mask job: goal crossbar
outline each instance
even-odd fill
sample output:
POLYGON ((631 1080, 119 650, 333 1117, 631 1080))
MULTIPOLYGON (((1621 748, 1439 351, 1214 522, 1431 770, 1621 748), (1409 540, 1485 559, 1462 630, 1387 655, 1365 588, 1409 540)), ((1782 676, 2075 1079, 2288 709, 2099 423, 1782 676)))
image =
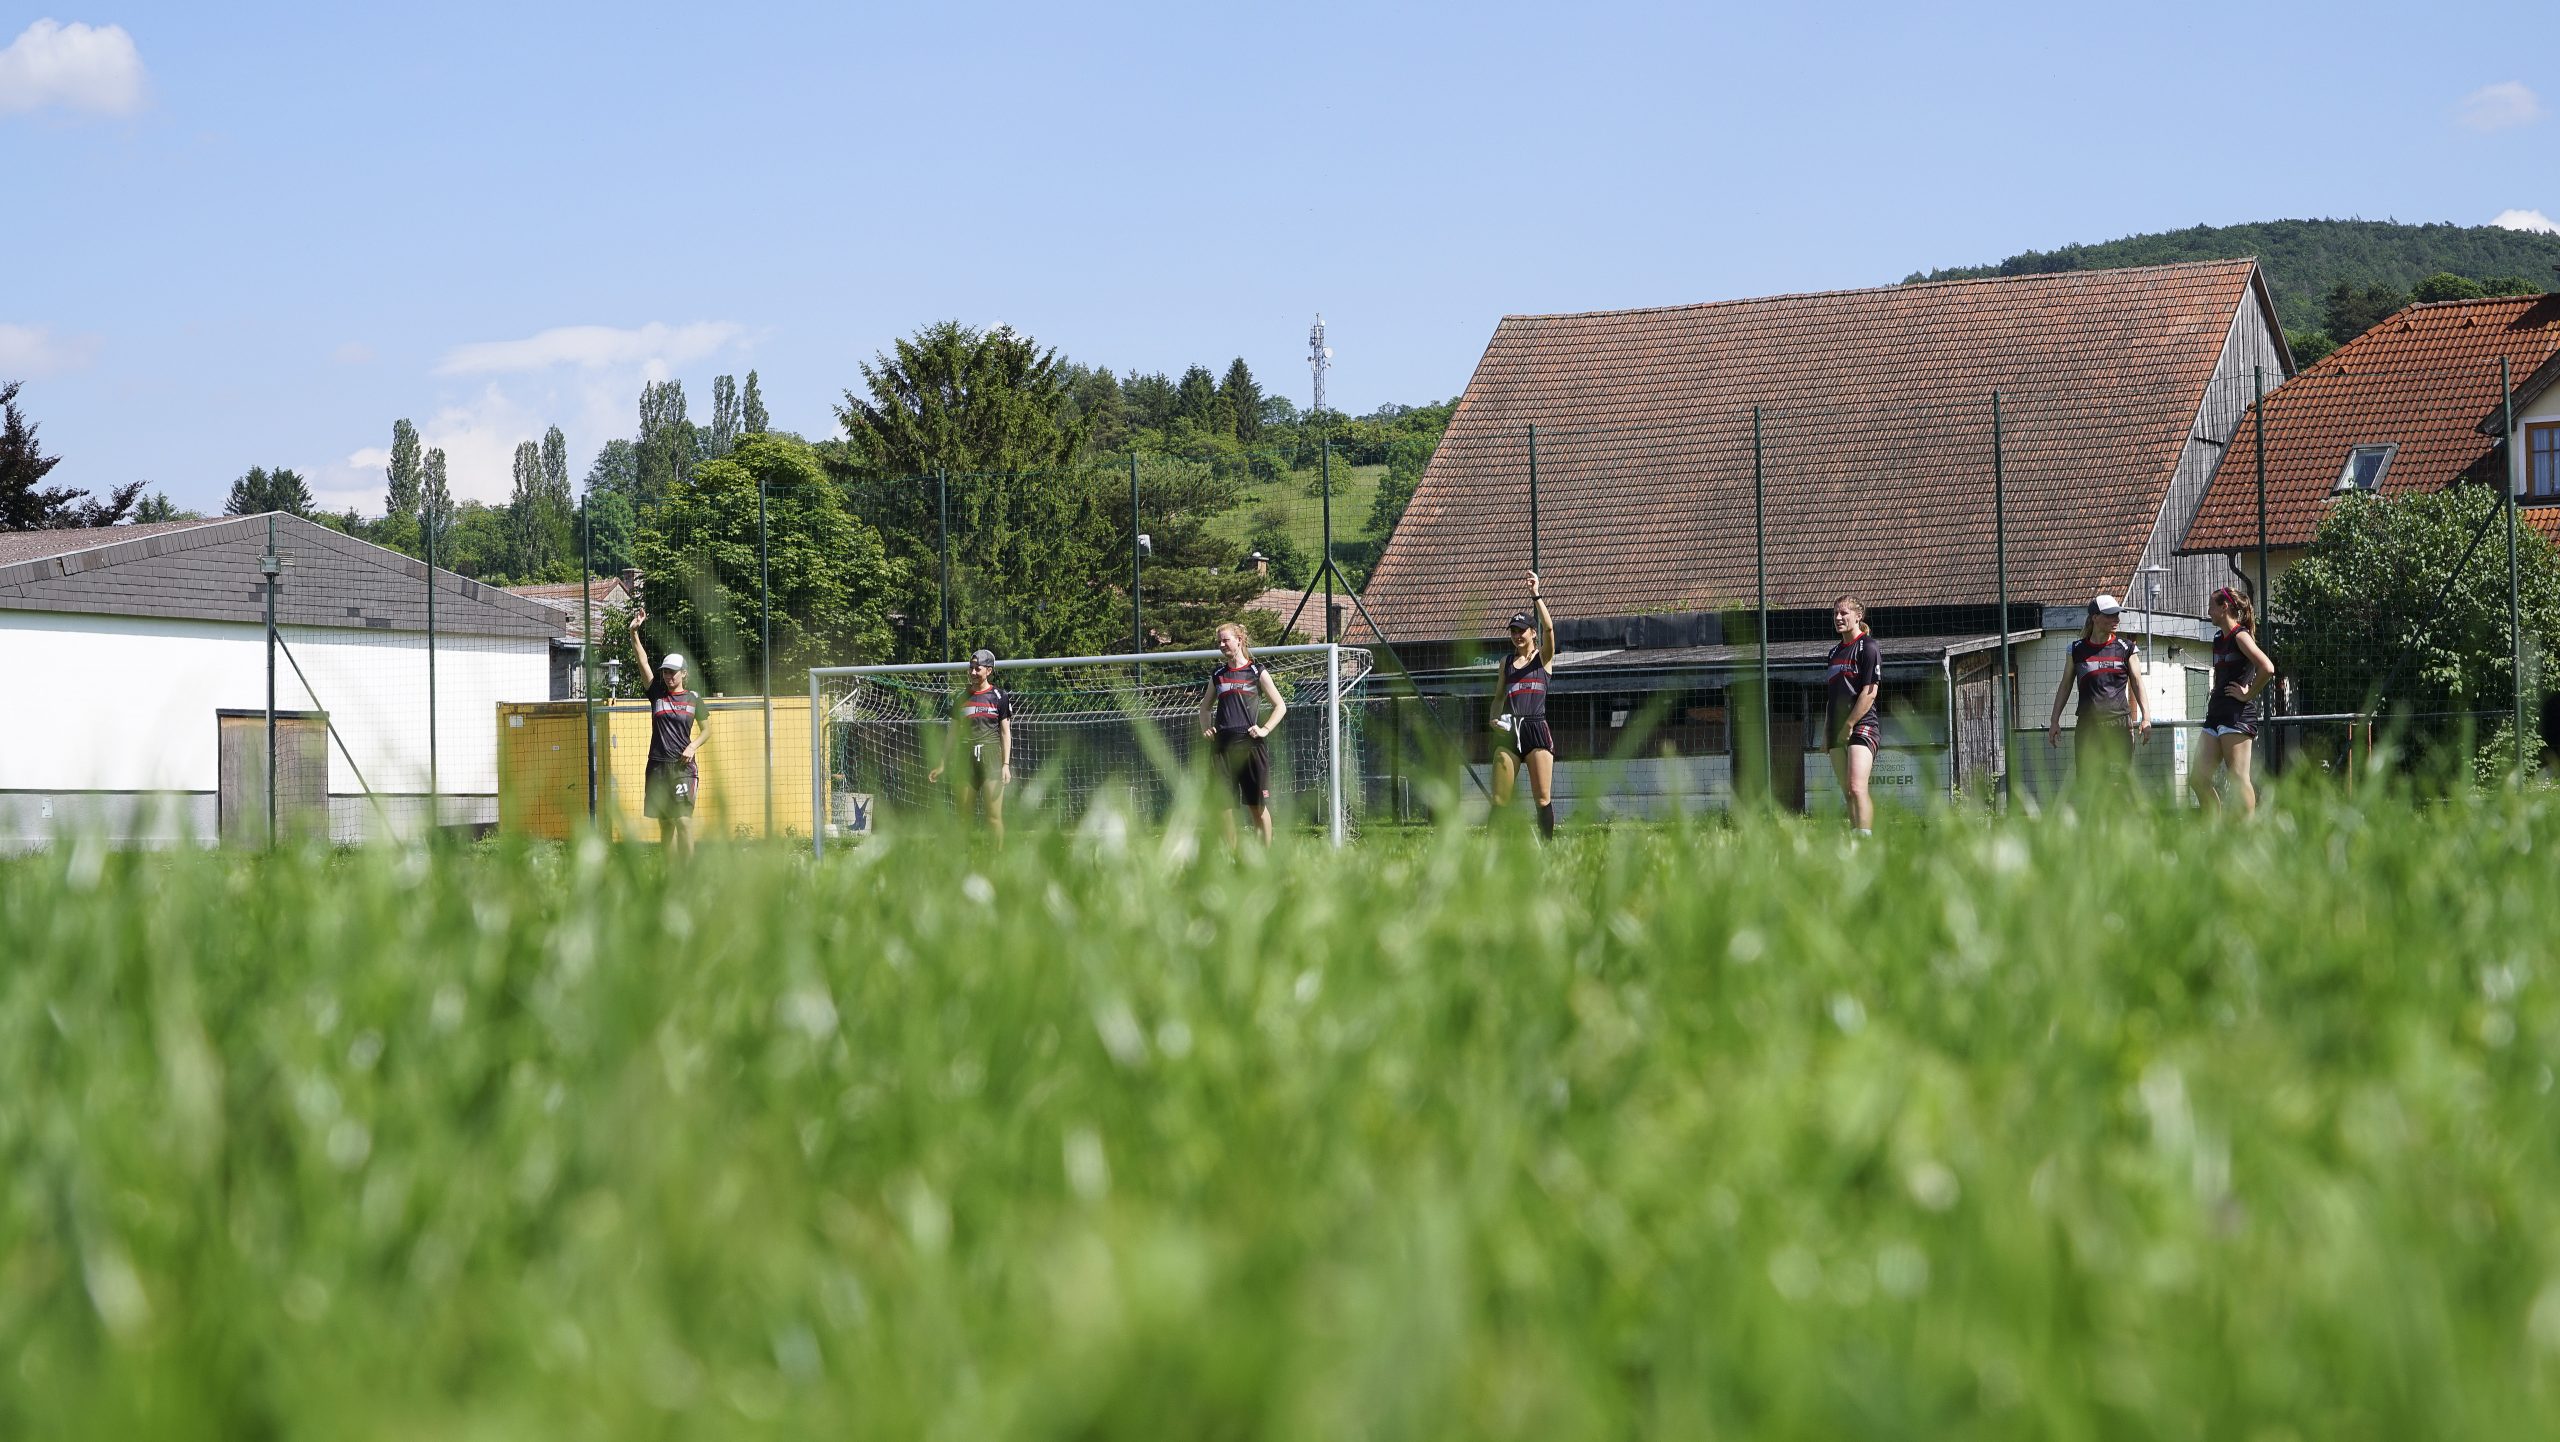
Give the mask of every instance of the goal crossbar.
MULTIPOLYGON (((832 720, 824 699, 825 682, 832 678, 965 674, 972 662, 956 661, 810 667, 812 839, 815 852, 823 856, 831 798, 826 765, 826 736, 832 720)), ((1366 650, 1330 642, 1254 647, 1253 657, 1320 656, 1326 658, 1326 721, 1329 761, 1327 782, 1328 840, 1338 848, 1347 841, 1343 788, 1341 658, 1345 652, 1366 650)), ((1222 660, 1225 653, 1217 648, 1085 656, 1016 658, 995 661, 993 670, 1051 670, 1118 665, 1130 666, 1222 660)))

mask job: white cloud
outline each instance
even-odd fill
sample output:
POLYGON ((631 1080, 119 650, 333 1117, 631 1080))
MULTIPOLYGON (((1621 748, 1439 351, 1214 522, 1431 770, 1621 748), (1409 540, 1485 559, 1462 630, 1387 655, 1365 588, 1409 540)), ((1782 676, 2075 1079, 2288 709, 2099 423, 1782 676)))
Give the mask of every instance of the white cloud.
POLYGON ((2495 227, 2548 234, 2560 234, 2560 224, 2538 209, 2509 209, 2499 213, 2488 223, 2495 227))
POLYGON ((29 112, 50 107, 106 115, 127 115, 139 109, 144 101, 145 71, 130 35, 119 25, 93 27, 83 23, 63 25, 51 19, 39 19, 27 27, 0 55, 0 114, 29 112))
POLYGON ((553 328, 521 340, 470 343, 448 352, 435 371, 442 376, 520 373, 567 365, 591 369, 641 367, 653 379, 664 378, 668 368, 707 358, 742 339, 745 328, 730 322, 698 322, 679 327, 655 322, 639 327, 575 326, 553 328))
POLYGON ((97 338, 86 336, 57 337, 47 328, 0 323, 0 381, 55 373, 86 366, 99 350, 97 338))
POLYGON ((2478 131, 2491 132, 2526 125, 2541 118, 2544 112, 2540 102, 2532 90, 2520 82, 2508 81, 2485 86, 2466 97, 2457 109, 2461 124, 2478 131))

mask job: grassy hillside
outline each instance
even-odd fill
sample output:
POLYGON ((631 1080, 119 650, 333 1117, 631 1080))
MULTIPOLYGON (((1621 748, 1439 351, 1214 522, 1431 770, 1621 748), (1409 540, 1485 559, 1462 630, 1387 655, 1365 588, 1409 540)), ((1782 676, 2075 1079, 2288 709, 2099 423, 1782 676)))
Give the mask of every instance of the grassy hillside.
POLYGON ((2359 287, 2378 286, 2405 293, 2426 277, 2445 272, 2481 281, 2518 276, 2545 290, 2560 290, 2560 236, 2488 227, 2345 220, 2283 220, 2221 227, 2206 226, 2019 254, 1994 264, 1933 270, 1906 278, 1915 281, 2042 273, 2255 256, 2266 269, 2286 330, 2309 332, 2323 326, 2322 297, 2340 281, 2359 287))
POLYGON ((0 1435, 33 1438, 721 1438, 2520 1437, 2560 1435, 2560 995, 2550 968, 2560 807, 2508 799, 2419 809, 2289 798, 2261 825, 1900 823, 1857 850, 1821 824, 1572 832, 1552 851, 1477 831, 1388 838, 1339 855, 1299 844, 1237 863, 1182 836, 1023 836, 999 856, 909 840, 835 858, 715 849, 671 877, 642 849, 259 858, 61 853, 0 864, 11 951, 0 991, 0 1435))

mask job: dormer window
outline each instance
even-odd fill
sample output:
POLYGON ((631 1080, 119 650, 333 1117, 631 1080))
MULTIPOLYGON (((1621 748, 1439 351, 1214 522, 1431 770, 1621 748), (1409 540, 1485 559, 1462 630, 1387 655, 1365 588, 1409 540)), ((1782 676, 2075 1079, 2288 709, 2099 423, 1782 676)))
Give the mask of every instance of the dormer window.
POLYGON ((2333 490, 2337 493, 2377 491, 2397 448, 2396 444, 2356 445, 2350 451, 2333 490))

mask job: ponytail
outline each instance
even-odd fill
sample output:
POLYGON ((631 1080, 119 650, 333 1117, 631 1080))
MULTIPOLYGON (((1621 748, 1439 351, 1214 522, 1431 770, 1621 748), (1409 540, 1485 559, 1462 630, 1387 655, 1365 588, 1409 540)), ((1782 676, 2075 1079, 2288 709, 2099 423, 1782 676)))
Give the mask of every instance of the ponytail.
POLYGON ((2222 587, 2213 594, 2213 601, 2222 605, 2237 624, 2235 629, 2253 631, 2255 622, 2254 606, 2246 595, 2231 587, 2222 587))

